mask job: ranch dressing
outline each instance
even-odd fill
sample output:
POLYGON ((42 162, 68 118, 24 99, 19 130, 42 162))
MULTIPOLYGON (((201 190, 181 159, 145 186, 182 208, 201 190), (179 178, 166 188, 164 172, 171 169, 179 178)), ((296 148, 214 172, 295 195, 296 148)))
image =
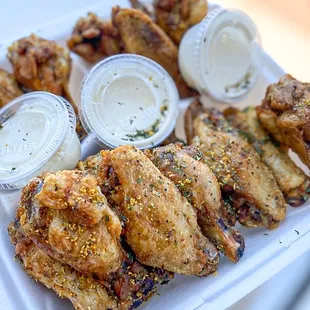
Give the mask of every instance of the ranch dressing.
POLYGON ((245 96, 254 85, 260 73, 263 63, 263 53, 261 48, 260 39, 257 29, 254 23, 247 15, 240 11, 236 10, 226 10, 220 7, 218 7, 209 12, 208 16, 200 23, 189 29, 184 36, 180 45, 179 54, 179 63, 181 72, 184 78, 189 85, 198 90, 201 94, 210 95, 219 101, 228 102, 234 102, 245 96))
POLYGON ((74 112, 70 104, 62 98, 46 92, 35 92, 23 95, 17 98, 0 110, 0 188, 5 189, 12 189, 22 187, 33 177, 44 171, 53 171, 65 169, 74 169, 80 157, 81 149, 79 141, 75 131, 75 117, 74 112))
POLYGON ((141 148, 151 147, 159 144, 172 132, 178 115, 178 103, 179 97, 175 84, 169 75, 162 67, 151 60, 141 56, 133 55, 117 55, 100 62, 89 74, 85 79, 82 91, 81 108, 80 112, 83 125, 99 144, 104 147, 113 148, 123 144, 131 144, 141 148))

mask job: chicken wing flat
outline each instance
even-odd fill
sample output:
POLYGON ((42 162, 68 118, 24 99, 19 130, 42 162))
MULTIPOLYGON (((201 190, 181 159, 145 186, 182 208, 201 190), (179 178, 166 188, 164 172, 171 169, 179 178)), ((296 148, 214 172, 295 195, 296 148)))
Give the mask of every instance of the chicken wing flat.
POLYGON ((94 13, 88 13, 87 17, 83 17, 78 20, 73 30, 73 33, 71 37, 67 42, 69 49, 88 61, 93 63, 113 55, 118 54, 122 52, 122 46, 118 31, 113 25, 110 21, 105 21, 100 18, 94 13))
POLYGON ((97 176, 98 183, 101 183, 102 190, 106 195, 111 205, 115 206, 120 217, 124 219, 124 236, 140 262, 147 265, 164 269, 182 274, 205 275, 215 272, 219 259, 218 250, 202 234, 198 226, 195 211, 179 191, 176 186, 157 169, 146 155, 134 147, 130 146, 121 146, 112 151, 101 151, 100 155, 89 158, 85 163, 80 164, 80 169, 85 169, 97 176))
POLYGON ((19 96, 23 94, 23 93, 18 84, 14 76, 6 71, 2 69, 0 69, 0 108, 4 107, 7 103, 19 96))
POLYGON ((229 108, 224 111, 225 118, 229 121, 230 124, 239 129, 239 133, 245 137, 254 147, 260 156, 263 162, 271 169, 282 192, 287 202, 293 207, 297 207, 305 203, 309 199, 310 185, 309 178, 305 174, 292 160, 289 156, 286 148, 277 147, 269 137, 267 133, 261 125, 257 117, 255 107, 249 107, 241 111, 234 108, 229 108))
POLYGON ((114 297, 110 295, 102 284, 91 277, 80 273, 69 266, 60 262, 46 254, 45 252, 35 245, 33 241, 25 236, 21 230, 18 221, 10 224, 9 229, 9 233, 11 238, 11 242, 15 245, 15 249, 16 257, 21 263, 29 275, 50 289, 52 289, 61 297, 69 298, 76 310, 87 310, 91 309, 95 310, 104 309, 119 309, 118 303, 114 297))
POLYGON ((210 169, 204 162, 204 156, 195 146, 183 147, 179 144, 172 144, 167 146, 153 149, 152 151, 145 151, 152 161, 166 177, 175 183, 177 187, 197 211, 198 223, 204 235, 214 244, 225 253, 225 254, 232 262, 237 262, 244 252, 244 239, 237 230, 228 226, 221 213, 223 205, 220 188, 216 178, 210 169))
POLYGON ((266 226, 269 229, 275 229, 285 217, 286 211, 286 203, 273 175, 267 166, 260 160, 259 156, 255 150, 236 130, 231 127, 220 112, 214 109, 204 109, 200 103, 196 100, 189 108, 186 113, 186 130, 189 143, 193 142, 193 144, 200 148, 205 156, 205 160, 208 165, 216 176, 220 184, 224 196, 234 207, 239 222, 248 227, 266 226))
MULTIPOLYGON (((39 253, 43 260, 50 261, 51 275, 48 280, 40 272, 45 270, 38 269, 35 274, 33 270, 38 262, 31 260, 23 264, 33 277, 57 292, 58 278, 52 278, 57 274, 59 266, 65 266, 69 271, 73 267, 78 276, 80 271, 87 278, 93 275, 95 279, 105 286, 110 296, 118 301, 120 309, 131 309, 136 307, 153 294, 159 284, 167 282, 172 278, 173 274, 160 269, 143 266, 136 260, 133 252, 125 243, 120 241, 121 225, 119 219, 109 207, 97 184, 95 177, 85 172, 79 171, 64 171, 55 173, 47 173, 37 178, 33 179, 23 191, 21 200, 14 223, 10 224, 9 231, 16 226, 27 240, 27 244, 32 244, 31 253, 39 253)), ((90 298, 88 306, 93 309, 90 298)), ((18 245, 15 249, 18 253, 18 245)), ((70 291, 70 287, 65 289, 70 291)))
POLYGON ((181 40, 184 33, 192 26, 201 22, 203 18, 207 15, 208 11, 208 5, 206 0, 155 0, 154 3, 156 11, 157 23, 172 39, 176 44, 179 44, 181 40))
POLYGON ((118 7, 113 7, 113 24, 118 28, 121 39, 124 45, 124 51, 127 53, 138 54, 149 58, 155 61, 164 67, 173 78, 178 88, 181 98, 193 96, 196 93, 187 86, 179 71, 178 62, 178 51, 177 47, 164 31, 146 14, 139 10, 131 9, 121 9, 118 7))
POLYGON ((257 111, 258 117, 265 129, 279 142, 291 148, 298 155, 305 165, 307 165, 310 169, 310 83, 303 83, 295 79, 289 75, 285 75, 280 79, 278 83, 270 85, 267 89, 265 98, 262 102, 261 106, 257 107, 257 111))

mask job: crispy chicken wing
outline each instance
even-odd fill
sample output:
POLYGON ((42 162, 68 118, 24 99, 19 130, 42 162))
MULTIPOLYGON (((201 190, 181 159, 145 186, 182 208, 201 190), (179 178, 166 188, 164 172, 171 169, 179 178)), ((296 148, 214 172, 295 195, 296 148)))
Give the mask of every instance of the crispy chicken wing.
POLYGON ((215 176, 210 169, 204 162, 204 156, 196 147, 192 146, 183 148, 181 144, 172 144, 167 146, 153 149, 152 151, 146 151, 146 153, 163 174, 174 182, 183 195, 193 206, 197 211, 198 223, 204 235, 215 244, 218 248, 222 250, 231 261, 237 262, 244 252, 244 239, 237 230, 228 226, 221 213, 223 203, 221 197, 221 193, 220 188, 215 176))
POLYGON ((182 77, 181 77, 178 66, 178 50, 176 46, 168 36, 159 26, 154 23, 150 17, 139 10, 131 9, 121 9, 118 7, 113 7, 113 22, 118 29, 123 43, 125 52, 141 55, 149 58, 157 62, 167 70, 174 80, 178 88, 181 97, 189 97, 195 94, 194 90, 189 89, 182 77))
POLYGON ((184 274, 206 275, 215 272, 219 258, 217 249, 202 235, 197 223, 197 218, 193 209, 171 181, 165 177, 141 151, 131 146, 122 146, 112 151, 103 151, 98 155, 90 158, 78 167, 86 169, 95 175, 101 184, 102 191, 106 193, 110 203, 118 209, 119 216, 124 219, 124 235, 128 243, 132 248, 138 260, 144 264, 169 270, 184 274))
POLYGON ((300 82, 289 75, 286 75, 281 78, 277 84, 273 84, 268 87, 265 98, 262 103, 257 109, 258 117, 266 130, 279 142, 289 147, 295 152, 296 152, 305 165, 307 165, 310 169, 310 83, 304 83, 300 82))
POLYGON ((88 13, 87 17, 83 17, 78 20, 73 30, 73 33, 71 37, 67 42, 68 46, 70 50, 76 53, 86 60, 90 62, 96 62, 100 60, 113 55, 118 54, 122 52, 122 46, 118 31, 113 25, 110 21, 105 21, 100 18, 94 13, 88 13))
MULTIPOLYGON (((93 275, 100 283, 104 285, 111 296, 116 296, 119 303, 119 309, 131 309, 136 307, 153 294, 159 284, 167 282, 172 278, 173 274, 160 269, 143 266, 137 261, 131 249, 123 242, 120 246, 120 237, 121 227, 119 219, 107 205, 105 198, 98 187, 96 179, 87 172, 77 171, 65 171, 54 173, 47 173, 37 178, 33 179, 23 191, 22 197, 15 221, 10 226, 9 230, 18 225, 20 231, 30 241, 26 244, 34 243, 33 252, 41 254, 44 259, 52 262, 49 266, 49 283, 41 273, 46 271, 40 269, 35 273, 31 273, 36 279, 57 291, 58 280, 56 276, 59 266, 69 265, 87 277, 93 275)), ((30 260, 25 266, 26 270, 31 270, 36 267, 36 262, 30 260)), ((71 287, 65 287, 64 292, 71 291, 71 287)), ((88 306, 92 306, 90 299, 88 306)))
POLYGON ((184 33, 192 26, 201 22, 203 18, 207 15, 208 11, 208 7, 207 0, 156 0, 154 1, 156 12, 157 22, 160 27, 169 35, 176 44, 179 44, 181 40, 184 33))
POLYGON ((276 228, 285 217, 286 211, 286 206, 285 201, 273 175, 267 166, 260 160, 259 156, 253 147, 229 125, 220 112, 214 109, 205 109, 198 101, 191 104, 186 113, 187 130, 188 143, 192 142, 201 149, 205 156, 206 162, 216 176, 220 184, 224 197, 230 201, 236 211, 239 222, 244 225, 250 227, 264 226, 270 229, 276 228))
POLYGON ((7 103, 19 96, 23 94, 23 93, 18 84, 14 76, 6 71, 2 69, 0 69, 0 108, 4 107, 7 103))
POLYGON ((19 226, 18 220, 15 223, 11 223, 9 227, 9 233, 11 238, 11 242, 15 245, 15 250, 16 256, 20 261, 28 274, 36 280, 40 282, 50 289, 52 289, 61 297, 69 298, 76 310, 87 310, 92 309, 96 310, 103 309, 120 309, 115 297, 109 295, 104 286, 90 276, 82 274, 65 264, 63 264, 46 254, 45 252, 35 245, 33 241, 24 235, 19 226))
POLYGON ((225 118, 235 127, 239 129, 239 133, 245 137, 254 147, 259 154, 262 160, 272 171, 280 188, 283 193, 286 200, 292 207, 297 207, 305 203, 309 197, 310 187, 309 177, 295 164, 289 156, 286 149, 276 146, 262 127, 257 117, 255 107, 249 107, 241 111, 234 108, 229 108, 224 111, 225 118))
POLYGON ((121 229, 121 224, 116 214, 109 208, 105 197, 101 192, 94 177, 79 171, 63 171, 55 173, 48 173, 42 178, 35 179, 24 189, 17 215, 23 230, 30 239, 40 248, 47 251, 48 255, 71 266, 82 273, 108 273, 116 271, 121 265, 122 253, 119 244, 121 229))

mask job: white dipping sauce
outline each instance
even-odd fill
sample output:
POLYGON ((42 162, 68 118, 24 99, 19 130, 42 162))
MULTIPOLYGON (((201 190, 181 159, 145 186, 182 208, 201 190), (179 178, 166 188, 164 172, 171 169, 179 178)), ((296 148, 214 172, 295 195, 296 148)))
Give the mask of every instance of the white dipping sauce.
POLYGON ((81 148, 75 129, 75 117, 74 112, 70 104, 63 99, 47 92, 34 92, 17 98, 0 110, 0 188, 5 189, 12 189, 24 186, 33 177, 44 171, 53 171, 65 169, 74 169, 80 158, 81 148))
POLYGON ((82 105, 80 113, 83 125, 99 144, 105 147, 113 148, 123 144, 131 144, 141 148, 145 148, 157 145, 163 141, 173 130, 178 113, 178 104, 179 96, 174 82, 165 70, 153 61, 144 57, 135 55, 118 55, 109 58, 99 63, 86 78, 82 90, 82 105))
POLYGON ((206 18, 199 24, 189 29, 184 36, 181 42, 179 50, 179 63, 181 72, 184 78, 189 85, 198 90, 201 94, 210 95, 217 100, 225 102, 235 102, 248 93, 249 90, 254 86, 263 65, 263 54, 260 44, 260 38, 254 22, 243 12, 236 10, 227 10, 220 8, 216 8, 215 10, 211 10, 206 18))

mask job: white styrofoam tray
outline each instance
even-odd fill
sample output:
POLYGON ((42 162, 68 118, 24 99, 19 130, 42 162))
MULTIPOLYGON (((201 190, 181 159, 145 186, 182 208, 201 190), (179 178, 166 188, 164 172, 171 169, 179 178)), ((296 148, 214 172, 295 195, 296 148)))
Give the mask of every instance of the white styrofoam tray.
MULTIPOLYGON (((149 301, 139 308, 144 309, 158 309, 162 310, 179 309, 189 310, 196 309, 225 309, 266 281, 298 257, 310 249, 310 203, 297 209, 289 208, 287 218, 276 231, 268 231, 264 229, 248 229, 240 227, 241 233, 245 236, 246 250, 239 263, 235 265, 222 256, 218 271, 218 275, 205 278, 192 277, 176 275, 170 283, 159 288, 158 295, 153 296, 149 301)), ((72 306, 68 300, 62 300, 52 291, 37 283, 25 273, 19 263, 13 260, 14 254, 14 248, 10 243, 7 231, 7 225, 14 217, 21 191, 7 192, 0 191, 0 309, 12 310, 27 309, 35 310, 44 309, 51 310, 72 309, 72 306)), ((109 16, 112 4, 102 3, 86 8, 35 29, 26 30, 14 37, 0 43, 0 67, 11 70, 10 66, 5 57, 7 45, 15 39, 33 32, 43 37, 55 40, 61 44, 65 44, 66 39, 70 36, 72 28, 78 17, 85 15, 88 11, 92 11, 103 17, 109 16)), ((266 54, 264 70, 255 88, 250 94, 240 105, 258 105, 264 96, 266 88, 269 84, 277 81, 285 72, 266 54)), ((90 67, 76 55, 72 55, 73 61, 72 74, 70 80, 70 89, 74 99, 79 103, 79 97, 81 81, 90 67)), ((82 144, 82 158, 95 153, 100 149, 91 140, 86 138, 82 144)), ((180 103, 181 111, 177 126, 177 132, 180 138, 184 138, 183 119, 184 111, 190 100, 184 100, 180 103)), ((113 5, 129 6, 126 0, 113 1, 113 5)), ((211 98, 202 98, 204 102, 212 103, 211 98)))

